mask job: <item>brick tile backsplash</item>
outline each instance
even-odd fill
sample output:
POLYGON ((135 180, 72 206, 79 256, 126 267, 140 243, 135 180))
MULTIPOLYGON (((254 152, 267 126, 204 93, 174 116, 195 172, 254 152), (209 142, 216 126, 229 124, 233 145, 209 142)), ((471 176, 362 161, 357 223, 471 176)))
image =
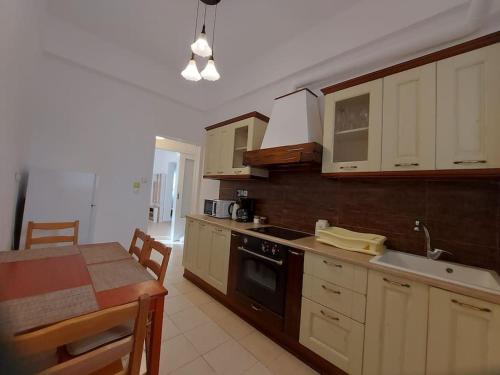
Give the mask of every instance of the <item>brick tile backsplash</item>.
POLYGON ((221 181, 219 194, 221 199, 235 199, 237 188, 248 189, 249 197, 256 199, 256 214, 268 217, 270 224, 313 233, 316 219, 327 219, 332 224, 353 230, 377 233, 388 237, 387 246, 392 249, 424 255, 425 247, 423 233, 418 233, 413 230, 414 219, 422 219, 430 229, 433 246, 453 252, 453 256, 445 258, 450 261, 492 269, 500 272, 500 181, 493 179, 454 180, 395 179, 336 180, 324 178, 317 172, 271 172, 269 180, 221 181))

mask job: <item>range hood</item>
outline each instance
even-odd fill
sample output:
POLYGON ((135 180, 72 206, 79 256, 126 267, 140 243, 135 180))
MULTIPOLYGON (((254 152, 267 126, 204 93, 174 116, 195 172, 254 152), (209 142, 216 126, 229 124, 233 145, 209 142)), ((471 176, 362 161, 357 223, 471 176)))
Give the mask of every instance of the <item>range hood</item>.
POLYGON ((319 112, 317 97, 314 93, 307 89, 303 89, 275 98, 270 120, 263 139, 261 149, 244 153, 244 164, 251 166, 260 167, 289 166, 309 164, 321 165, 322 143, 322 129, 319 112))

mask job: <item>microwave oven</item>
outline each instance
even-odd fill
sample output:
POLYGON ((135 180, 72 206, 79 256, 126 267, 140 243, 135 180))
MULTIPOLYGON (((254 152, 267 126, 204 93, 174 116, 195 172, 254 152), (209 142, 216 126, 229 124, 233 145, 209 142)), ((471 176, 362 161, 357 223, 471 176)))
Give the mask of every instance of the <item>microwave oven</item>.
POLYGON ((219 200, 221 199, 209 200, 205 199, 204 204, 204 214, 218 218, 231 218, 231 208, 234 201, 228 200, 219 200))

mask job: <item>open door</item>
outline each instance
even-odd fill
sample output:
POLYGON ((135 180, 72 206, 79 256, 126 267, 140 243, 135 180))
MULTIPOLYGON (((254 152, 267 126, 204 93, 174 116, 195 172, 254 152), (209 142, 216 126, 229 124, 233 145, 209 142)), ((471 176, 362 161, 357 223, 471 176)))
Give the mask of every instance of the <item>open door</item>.
POLYGON ((175 197, 174 204, 171 234, 172 241, 178 241, 183 238, 187 214, 195 212, 196 208, 197 193, 195 188, 198 177, 197 162, 195 155, 190 154, 180 153, 178 165, 178 171, 175 189, 176 193, 175 197))

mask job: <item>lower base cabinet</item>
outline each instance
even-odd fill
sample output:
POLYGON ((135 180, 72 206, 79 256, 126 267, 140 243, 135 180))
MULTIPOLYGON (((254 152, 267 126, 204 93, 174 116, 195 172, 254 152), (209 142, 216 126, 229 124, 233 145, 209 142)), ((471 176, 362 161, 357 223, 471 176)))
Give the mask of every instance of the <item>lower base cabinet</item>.
POLYGON ((463 375, 476 374, 487 375, 500 374, 500 306, 450 292, 435 288, 431 288, 429 310, 429 337, 427 349, 427 375, 463 375))
POLYGON ((302 298, 302 311, 300 331, 300 343, 322 357, 329 361, 342 370, 352 375, 358 375, 362 373, 362 368, 364 325, 355 321, 319 304, 309 300, 306 298, 302 298))
POLYGON ((191 219, 187 219, 183 259, 183 264, 185 268, 221 292, 227 295, 230 247, 230 230, 191 219))
POLYGON ((427 337, 428 303, 429 286, 370 270, 368 274, 368 285, 364 353, 364 375, 425 375, 427 337))

